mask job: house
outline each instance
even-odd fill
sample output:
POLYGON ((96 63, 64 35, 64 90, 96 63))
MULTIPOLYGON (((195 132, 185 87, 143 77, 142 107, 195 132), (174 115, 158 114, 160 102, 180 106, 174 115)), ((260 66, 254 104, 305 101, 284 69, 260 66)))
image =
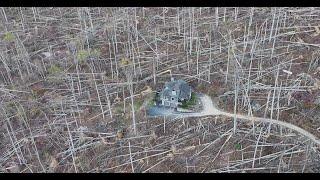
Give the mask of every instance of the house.
POLYGON ((189 100, 190 100, 192 91, 190 86, 183 80, 175 80, 172 78, 171 77, 171 81, 166 83, 164 88, 159 94, 161 105, 168 107, 177 108, 179 104, 180 105, 182 101, 189 100))

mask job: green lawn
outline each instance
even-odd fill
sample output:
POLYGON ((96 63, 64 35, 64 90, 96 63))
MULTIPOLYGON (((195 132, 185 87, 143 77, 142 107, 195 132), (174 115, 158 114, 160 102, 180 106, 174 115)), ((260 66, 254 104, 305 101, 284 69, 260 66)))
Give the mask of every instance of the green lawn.
POLYGON ((183 100, 181 105, 178 106, 185 109, 186 109, 190 108, 195 105, 197 101, 197 97, 195 92, 193 92, 192 91, 190 100, 184 101, 183 100))
POLYGON ((148 101, 148 105, 149 107, 154 105, 155 102, 159 100, 159 98, 157 94, 156 93, 152 93, 151 97, 152 95, 152 98, 148 101))

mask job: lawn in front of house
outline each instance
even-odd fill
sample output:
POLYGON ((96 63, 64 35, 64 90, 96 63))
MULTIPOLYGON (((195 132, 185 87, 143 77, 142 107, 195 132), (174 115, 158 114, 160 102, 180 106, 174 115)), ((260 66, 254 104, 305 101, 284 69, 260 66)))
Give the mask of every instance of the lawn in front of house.
POLYGON ((189 109, 193 107, 195 104, 196 106, 197 100, 197 96, 195 92, 193 92, 192 91, 190 100, 185 100, 181 102, 181 105, 179 105, 180 108, 189 109))
POLYGON ((148 101, 148 105, 147 103, 148 107, 154 106, 158 97, 158 95, 157 94, 153 92, 152 94, 151 92, 151 94, 147 101, 148 101))

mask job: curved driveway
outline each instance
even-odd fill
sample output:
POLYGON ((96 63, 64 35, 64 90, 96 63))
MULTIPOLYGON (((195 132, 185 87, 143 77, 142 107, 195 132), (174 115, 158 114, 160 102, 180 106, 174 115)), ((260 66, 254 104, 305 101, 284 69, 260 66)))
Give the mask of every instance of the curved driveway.
POLYGON ((172 110, 174 109, 170 109, 155 107, 156 108, 150 110, 149 113, 151 112, 152 117, 153 116, 174 116, 179 118, 190 117, 200 117, 212 115, 222 115, 234 118, 235 117, 239 120, 243 120, 255 122, 260 122, 276 124, 293 130, 303 135, 311 140, 315 143, 319 145, 320 145, 320 141, 318 137, 317 137, 305 130, 293 124, 287 122, 266 118, 262 118, 237 114, 229 113, 217 108, 210 97, 206 95, 200 95, 200 97, 199 97, 201 101, 203 106, 203 110, 201 112, 187 113, 183 113, 172 110))

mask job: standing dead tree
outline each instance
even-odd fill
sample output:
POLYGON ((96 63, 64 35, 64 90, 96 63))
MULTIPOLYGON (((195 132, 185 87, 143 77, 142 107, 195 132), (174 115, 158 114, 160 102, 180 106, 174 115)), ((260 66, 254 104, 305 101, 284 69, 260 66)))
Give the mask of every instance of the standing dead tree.
POLYGON ((298 8, 230 7, 223 8, 213 7, 173 8, 168 7, 154 8, 40 8, 0 8, 0 110, 0 172, 203 172, 319 172, 319 150, 302 136, 278 125, 271 125, 263 121, 241 121, 241 118, 254 116, 274 119, 275 124, 289 123, 319 137, 319 108, 317 101, 319 94, 319 67, 318 38, 320 34, 318 23, 320 9, 309 7, 298 8), (223 116, 176 119, 162 118, 150 119, 145 116, 144 108, 150 96, 140 94, 147 85, 154 91, 172 76, 188 80, 195 90, 212 96, 226 112, 234 112, 242 116, 223 116), (123 57, 130 61, 122 64, 123 57))

